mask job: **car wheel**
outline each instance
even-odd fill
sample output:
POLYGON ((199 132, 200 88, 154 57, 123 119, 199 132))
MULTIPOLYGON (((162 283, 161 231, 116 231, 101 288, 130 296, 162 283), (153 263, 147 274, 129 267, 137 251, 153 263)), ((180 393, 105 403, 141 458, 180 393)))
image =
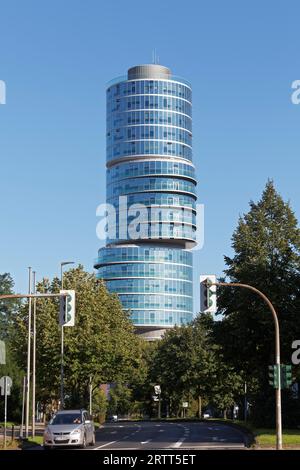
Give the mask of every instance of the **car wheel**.
POLYGON ((91 446, 95 446, 95 435, 93 432, 93 436, 91 441, 89 445, 91 446))
POLYGON ((81 449, 85 449, 86 447, 86 436, 84 433, 82 444, 80 446, 81 449))

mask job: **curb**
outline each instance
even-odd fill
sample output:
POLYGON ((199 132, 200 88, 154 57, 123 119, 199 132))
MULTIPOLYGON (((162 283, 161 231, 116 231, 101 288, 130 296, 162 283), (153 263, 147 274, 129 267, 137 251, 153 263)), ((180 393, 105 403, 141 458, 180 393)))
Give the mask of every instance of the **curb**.
POLYGON ((211 419, 209 421, 205 420, 201 420, 201 422, 207 422, 219 424, 223 424, 229 426, 238 430, 242 433, 245 439, 245 446, 248 448, 252 447, 256 444, 255 435, 247 428, 239 424, 232 422, 227 422, 211 419))

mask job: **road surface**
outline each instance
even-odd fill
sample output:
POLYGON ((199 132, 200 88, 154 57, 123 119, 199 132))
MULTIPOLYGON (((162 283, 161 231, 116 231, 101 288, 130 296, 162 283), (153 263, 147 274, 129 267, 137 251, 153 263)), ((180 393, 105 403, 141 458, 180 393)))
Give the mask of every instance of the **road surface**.
POLYGON ((96 432, 96 445, 92 448, 95 450, 133 450, 144 449, 148 450, 169 449, 240 449, 244 449, 246 440, 245 435, 240 430, 222 423, 201 422, 126 422, 120 421, 116 423, 107 423, 96 432))

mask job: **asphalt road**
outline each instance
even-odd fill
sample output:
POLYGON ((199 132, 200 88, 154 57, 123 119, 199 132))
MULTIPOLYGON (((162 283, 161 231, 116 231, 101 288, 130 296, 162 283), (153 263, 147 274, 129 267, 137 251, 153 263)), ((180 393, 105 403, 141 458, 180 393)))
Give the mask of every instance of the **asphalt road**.
POLYGON ((130 450, 145 449, 149 450, 170 449, 245 449, 245 437, 242 431, 225 424, 205 422, 185 422, 181 423, 175 422, 120 422, 114 423, 107 423, 96 432, 96 445, 92 448, 95 450, 130 450))

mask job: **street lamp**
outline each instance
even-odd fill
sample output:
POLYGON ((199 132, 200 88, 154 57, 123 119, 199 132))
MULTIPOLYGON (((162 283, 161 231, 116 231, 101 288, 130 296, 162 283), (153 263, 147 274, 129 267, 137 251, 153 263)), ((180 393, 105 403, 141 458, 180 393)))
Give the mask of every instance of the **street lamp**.
MULTIPOLYGON (((35 413, 36 391, 36 298, 34 298, 33 303, 33 347, 32 370, 32 437, 35 437, 35 423, 36 417, 35 413)), ((36 294, 36 273, 37 272, 33 271, 33 294, 36 294)))
MULTIPOLYGON (((60 402, 60 408, 63 409, 64 407, 64 334, 63 323, 61 326, 61 371, 60 402)), ((63 266, 72 264, 76 263, 72 261, 64 261, 60 263, 61 281, 61 290, 63 290, 63 266)))
MULTIPOLYGON (((27 359, 26 394, 26 403, 25 426, 25 437, 28 438, 29 426, 29 420, 30 398, 30 376, 31 370, 30 372, 31 358, 31 332, 32 310, 32 300, 29 296, 28 308, 29 308, 28 317, 28 331, 27 354, 27 359)), ((29 295, 32 293, 32 268, 28 266, 28 280, 29 286, 28 291, 29 295)))

